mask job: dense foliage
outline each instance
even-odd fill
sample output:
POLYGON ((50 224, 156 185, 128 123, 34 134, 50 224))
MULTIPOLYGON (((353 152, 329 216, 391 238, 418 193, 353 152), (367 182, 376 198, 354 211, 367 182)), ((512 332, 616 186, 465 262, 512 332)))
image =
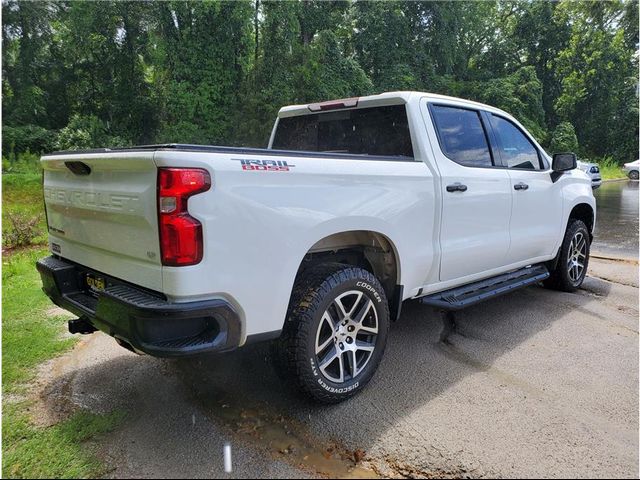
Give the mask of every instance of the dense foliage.
POLYGON ((331 1, 301 0, 285 2, 258 0, 218 2, 60 1, 34 2, 3 0, 3 156, 13 157, 20 152, 159 142, 265 145, 277 110, 283 105, 406 89, 448 94, 478 100, 504 109, 517 116, 548 149, 576 149, 583 157, 613 156, 618 162, 633 160, 638 156, 638 5, 636 1, 582 2, 513 1, 403 2, 331 1))

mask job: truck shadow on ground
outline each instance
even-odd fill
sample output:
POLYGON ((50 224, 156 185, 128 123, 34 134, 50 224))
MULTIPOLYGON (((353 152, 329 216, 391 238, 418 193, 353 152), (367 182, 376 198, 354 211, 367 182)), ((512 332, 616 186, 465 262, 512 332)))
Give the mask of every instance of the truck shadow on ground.
POLYGON ((444 475, 479 475, 491 473, 474 462, 440 451, 436 433, 417 428, 408 420, 416 410, 424 408, 466 377, 480 373, 529 395, 536 395, 540 387, 493 366, 495 360, 548 329, 570 312, 581 309, 596 317, 601 314, 589 307, 593 302, 609 295, 610 283, 588 278, 584 290, 576 294, 561 293, 533 287, 490 301, 446 319, 440 312, 415 302, 405 302, 401 319, 392 326, 385 355, 378 372, 365 390, 350 400, 339 405, 320 406, 305 399, 275 374, 270 361, 268 344, 257 344, 224 355, 181 360, 163 360, 136 356, 119 349, 117 355, 94 353, 90 360, 96 364, 69 372, 50 381, 41 394, 46 408, 55 412, 66 399, 78 407, 101 413, 121 409, 127 412, 128 423, 110 439, 104 454, 109 460, 128 455, 127 465, 137 465, 133 470, 119 468, 117 475, 140 475, 146 458, 152 458, 154 467, 147 465, 146 475, 155 473, 177 477, 211 475, 211 451, 219 451, 226 434, 208 424, 222 425, 242 442, 252 442, 270 451, 275 457, 313 472, 337 476, 345 475, 355 461, 370 458, 372 466, 387 474, 393 469, 403 475, 428 472, 444 475), (190 462, 174 460, 185 456, 196 461, 190 462), (402 454, 402 463, 389 460, 402 454))

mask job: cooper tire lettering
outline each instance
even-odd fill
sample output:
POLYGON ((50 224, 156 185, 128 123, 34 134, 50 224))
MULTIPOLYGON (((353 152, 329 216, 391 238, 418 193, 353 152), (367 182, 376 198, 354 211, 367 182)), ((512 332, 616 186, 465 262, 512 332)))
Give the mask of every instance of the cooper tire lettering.
POLYGON ((382 302, 382 298, 381 297, 375 288, 367 283, 366 282, 358 281, 355 286, 361 287, 369 291, 373 294, 376 299, 378 303, 382 302))

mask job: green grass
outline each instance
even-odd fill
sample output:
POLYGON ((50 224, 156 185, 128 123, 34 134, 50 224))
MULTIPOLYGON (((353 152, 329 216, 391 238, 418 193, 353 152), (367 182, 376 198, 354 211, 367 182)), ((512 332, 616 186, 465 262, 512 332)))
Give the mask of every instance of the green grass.
POLYGON ((613 158, 609 157, 603 157, 603 158, 594 160, 593 162, 598 164, 600 170, 601 176, 603 180, 619 179, 628 177, 622 169, 620 165, 613 158))
POLYGON ((18 252, 3 258, 2 279, 2 375, 3 379, 2 460, 3 478, 45 478, 56 477, 75 478, 100 476, 105 468, 86 445, 87 441, 114 428, 123 416, 119 411, 109 415, 97 415, 85 412, 79 412, 62 422, 47 428, 35 426, 29 416, 31 401, 26 398, 39 364, 66 351, 75 344, 75 339, 61 339, 65 324, 62 317, 49 316, 44 312, 53 305, 40 290, 40 279, 35 267, 35 261, 46 254, 46 250, 39 248, 18 252))
POLYGON ((53 305, 40 289, 40 279, 35 267, 36 260, 46 255, 46 250, 40 249, 18 252, 3 259, 2 278, 2 295, 3 299, 2 312, 3 323, 2 333, 3 393, 23 393, 24 387, 34 376, 34 366, 70 348, 74 343, 73 339, 58 340, 65 322, 59 318, 47 316, 44 312, 53 305))
POLYGON ((97 415, 83 412, 73 415, 70 419, 48 428, 38 428, 33 426, 23 411, 24 407, 20 405, 3 406, 3 478, 89 478, 101 476, 105 473, 105 468, 98 458, 88 452, 86 444, 97 435, 112 430, 123 416, 118 412, 107 415, 97 415))
POLYGON ((2 175, 2 194, 3 198, 2 221, 2 231, 3 243, 5 247, 14 245, 7 244, 7 240, 13 228, 11 220, 11 215, 18 221, 38 218, 31 244, 42 245, 46 244, 46 222, 44 211, 41 173, 11 173, 2 175))

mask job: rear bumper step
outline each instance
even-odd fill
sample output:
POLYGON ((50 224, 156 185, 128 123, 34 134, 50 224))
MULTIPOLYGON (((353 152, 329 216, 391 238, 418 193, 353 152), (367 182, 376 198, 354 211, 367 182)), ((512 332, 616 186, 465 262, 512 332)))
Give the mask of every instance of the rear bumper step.
POLYGON ((69 330, 73 333, 89 333, 93 330, 101 330, 137 351, 160 357, 173 357, 231 350, 239 346, 241 331, 241 320, 232 305, 221 299, 181 303, 171 303, 160 296, 143 290, 113 278, 100 274, 105 280, 105 290, 91 291, 85 284, 87 274, 99 273, 76 264, 54 257, 47 257, 37 262, 37 268, 42 278, 43 290, 55 304, 80 317, 69 322, 69 330))
POLYGON ((499 296, 520 288, 535 284, 549 277, 549 272, 545 265, 535 265, 494 277, 420 298, 421 303, 447 310, 459 310, 476 304, 485 300, 499 296))

